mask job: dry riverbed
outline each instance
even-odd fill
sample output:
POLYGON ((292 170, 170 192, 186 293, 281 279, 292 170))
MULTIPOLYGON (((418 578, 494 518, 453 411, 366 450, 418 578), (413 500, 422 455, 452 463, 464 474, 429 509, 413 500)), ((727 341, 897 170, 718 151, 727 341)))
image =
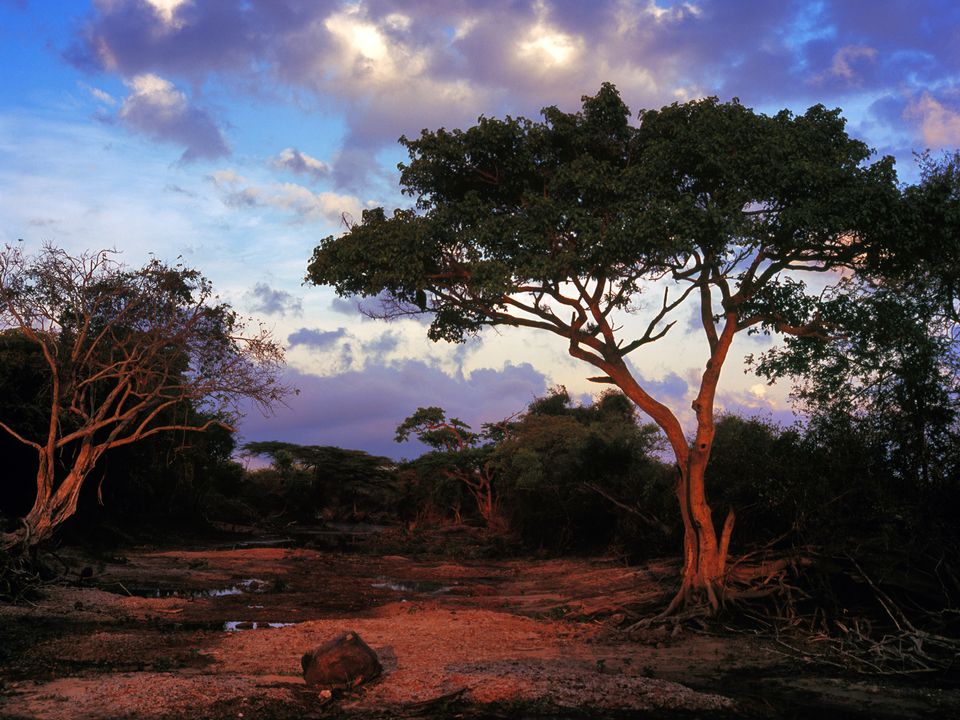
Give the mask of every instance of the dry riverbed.
MULTIPOLYGON (((35 603, 0 607, 0 718, 134 718, 487 717, 744 717, 960 717, 960 691, 950 684, 836 676, 788 658, 773 641, 741 634, 715 635, 668 627, 624 633, 614 608, 663 594, 675 569, 665 565, 626 567, 613 561, 584 559, 480 561, 431 560, 274 547, 225 547, 197 550, 132 549, 91 564, 92 579, 49 587, 35 603), (302 682, 300 658, 304 652, 347 630, 356 631, 378 654, 385 668, 382 677, 326 704, 302 682)), ((89 559, 65 557, 77 573, 89 559)))

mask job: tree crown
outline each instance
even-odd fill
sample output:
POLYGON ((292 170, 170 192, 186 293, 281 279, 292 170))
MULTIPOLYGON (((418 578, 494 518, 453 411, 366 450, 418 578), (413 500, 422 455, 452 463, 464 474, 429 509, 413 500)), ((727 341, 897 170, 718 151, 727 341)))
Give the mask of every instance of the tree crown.
POLYGON ((872 233, 897 193, 891 158, 868 165, 869 148, 846 134, 840 111, 814 106, 798 117, 785 110, 769 118, 734 102, 723 103, 711 98, 640 112, 637 126, 613 85, 606 84, 574 114, 545 107, 542 120, 485 118, 469 129, 424 131, 418 139, 401 138, 411 161, 400 166, 402 191, 416 199, 416 209, 397 210, 388 218, 382 208, 365 211, 361 222, 340 238, 327 237, 315 251, 307 273, 312 283, 333 285, 340 294, 371 296, 385 293, 393 303, 385 314, 432 312, 431 338, 457 341, 488 323, 545 328, 591 348, 596 355, 624 354, 666 333, 664 318, 694 287, 719 293, 720 307, 710 309, 710 316, 734 310, 746 323, 790 331, 811 319, 801 299, 804 286, 782 280, 783 272, 853 266, 872 250, 872 233), (646 332, 615 350, 589 341, 602 331, 589 306, 594 305, 605 320, 613 310, 630 310, 645 283, 666 280, 679 284, 678 295, 665 299, 646 332))

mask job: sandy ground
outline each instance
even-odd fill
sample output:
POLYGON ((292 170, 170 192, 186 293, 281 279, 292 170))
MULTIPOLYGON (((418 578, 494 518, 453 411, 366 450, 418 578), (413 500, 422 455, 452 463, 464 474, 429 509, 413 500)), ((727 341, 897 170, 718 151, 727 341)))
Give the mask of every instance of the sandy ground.
POLYGON ((616 609, 627 601, 661 596, 669 566, 629 568, 604 560, 575 560, 479 562, 419 561, 404 557, 332 554, 300 549, 254 548, 157 552, 141 548, 93 566, 95 587, 54 586, 35 605, 0 606, 0 718, 228 718, 454 716, 563 716, 575 712, 612 717, 644 710, 657 716, 734 717, 804 717, 814 707, 822 717, 960 717, 960 693, 956 689, 822 676, 799 668, 767 640, 740 635, 719 636, 664 628, 624 633, 616 609), (301 680, 300 657, 304 652, 347 630, 355 631, 380 655, 384 675, 326 705, 301 680))

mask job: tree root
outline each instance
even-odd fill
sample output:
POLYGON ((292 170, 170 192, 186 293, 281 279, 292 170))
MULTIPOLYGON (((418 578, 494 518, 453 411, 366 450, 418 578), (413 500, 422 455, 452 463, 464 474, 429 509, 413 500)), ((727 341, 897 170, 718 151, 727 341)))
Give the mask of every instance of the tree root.
POLYGON ((732 564, 721 582, 701 588, 696 588, 685 578, 665 609, 653 616, 644 618, 626 628, 627 631, 662 624, 672 624, 720 618, 734 608, 744 611, 746 605, 753 601, 772 599, 779 607, 788 607, 807 595, 791 579, 799 567, 811 564, 812 560, 804 556, 768 557, 752 562, 745 562, 743 558, 732 564))
MULTIPOLYGON (((779 579, 781 585, 748 589, 739 592, 739 598, 745 601, 740 608, 740 615, 757 625, 757 634, 772 636, 783 654, 797 660, 869 675, 906 676, 947 672, 960 666, 960 639, 919 626, 922 619, 931 620, 937 613, 919 611, 920 617, 911 617, 852 556, 846 554, 845 559, 854 572, 853 579, 870 589, 880 611, 871 622, 869 607, 852 608, 842 607, 832 614, 824 602, 829 596, 812 597, 810 593, 779 579), (815 600, 812 612, 801 613, 798 600, 815 600), (748 602, 757 598, 767 598, 774 604, 759 607, 748 602)), ((742 632, 742 628, 725 626, 726 630, 742 632)), ((956 608, 948 608, 939 614, 957 612, 956 608)))
POLYGON ((32 605, 31 598, 35 596, 44 582, 36 566, 26 554, 11 555, 6 553, 0 553, 0 600, 17 604, 24 602, 32 605))

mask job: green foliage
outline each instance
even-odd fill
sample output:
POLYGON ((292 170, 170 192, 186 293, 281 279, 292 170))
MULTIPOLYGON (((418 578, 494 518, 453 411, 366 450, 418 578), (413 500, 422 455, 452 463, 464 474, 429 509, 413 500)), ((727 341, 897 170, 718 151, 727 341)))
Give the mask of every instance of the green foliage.
POLYGON ((615 542, 629 547, 634 554, 648 556, 663 550, 669 541, 676 512, 672 508, 673 471, 654 458, 663 441, 655 425, 637 425, 632 405, 621 393, 607 392, 590 406, 572 406, 566 390, 559 387, 546 396, 532 401, 526 413, 512 425, 508 438, 497 445, 493 455, 493 465, 510 526, 528 546, 556 552, 567 549, 599 549, 615 542))
MULTIPOLYGON (((316 249, 307 272, 310 282, 333 285, 340 294, 372 296, 385 293, 396 302, 395 313, 432 311, 431 338, 457 340, 487 324, 527 324, 568 335, 567 325, 541 312, 543 298, 558 298, 557 284, 574 279, 604 278, 614 286, 607 300, 613 308, 626 308, 645 281, 688 268, 695 258, 714 263, 720 276, 740 280, 745 302, 790 264, 837 266, 854 263, 897 195, 891 158, 866 167, 867 146, 847 136, 839 112, 816 105, 799 117, 785 111, 768 118, 735 102, 721 103, 712 98, 641 112, 639 127, 628 124, 629 110, 609 82, 575 114, 545 107, 542 122, 519 118, 483 118, 467 130, 424 131, 418 139, 401 138, 411 162, 400 166, 402 190, 416 199, 416 210, 396 210, 390 218, 382 209, 365 211, 362 222, 341 238, 327 237, 316 249), (770 273, 745 273, 745 262, 760 249, 773 264, 770 273), (526 293, 531 299, 521 306, 509 298, 526 293)), ((776 308, 767 307, 764 314, 772 323, 776 308)))
POLYGON ((485 425, 482 433, 473 433, 469 425, 457 418, 447 418, 444 409, 437 407, 420 407, 397 427, 395 438, 396 442, 404 442, 412 434, 433 450, 406 464, 406 468, 422 491, 426 488, 426 499, 436 507, 452 510, 455 521, 461 521, 464 505, 471 507, 488 527, 499 524, 498 503, 495 481, 490 462, 495 443, 503 437, 508 420, 498 424, 485 425))
POLYGON ((726 413, 718 418, 708 474, 712 495, 711 500, 720 520, 730 506, 737 510, 737 542, 747 547, 783 535, 802 522, 815 505, 826 499, 819 490, 824 481, 815 474, 819 464, 811 464, 804 452, 802 436, 797 429, 784 429, 760 418, 746 418, 726 413))
POLYGON ((307 520, 321 518, 342 520, 361 520, 380 519, 397 513, 405 500, 403 487, 398 478, 396 464, 389 458, 371 455, 363 451, 329 446, 300 445, 277 441, 249 442, 242 447, 248 454, 269 456, 273 461, 273 469, 251 474, 241 492, 254 503, 288 515, 307 520))
POLYGON ((413 434, 421 442, 437 450, 461 450, 477 444, 482 437, 471 431, 469 426, 458 418, 447 419, 445 411, 439 407, 421 407, 397 427, 395 437, 396 442, 404 442, 413 434))
POLYGON ((919 184, 906 188, 904 194, 905 203, 900 222, 895 229, 897 235, 896 251, 872 257, 872 270, 880 277, 912 294, 917 293, 935 300, 936 313, 956 323, 960 321, 960 151, 936 159, 927 153, 920 156, 921 180, 919 184))
POLYGON ((129 268, 116 261, 111 250, 74 255, 48 244, 34 255, 26 255, 21 244, 0 249, 0 332, 4 332, 3 353, 16 351, 29 369, 38 391, 32 401, 0 404, 0 432, 33 452, 34 501, 17 531, 0 533, 0 547, 13 548, 41 542, 76 511, 88 477, 106 467, 105 453, 167 433, 202 432, 218 425, 227 431, 240 399, 251 399, 264 408, 281 399, 288 390, 278 382, 282 352, 265 330, 248 334, 238 313, 215 297, 210 283, 196 270, 152 260, 139 268, 129 268), (24 355, 24 340, 34 348, 24 355))

